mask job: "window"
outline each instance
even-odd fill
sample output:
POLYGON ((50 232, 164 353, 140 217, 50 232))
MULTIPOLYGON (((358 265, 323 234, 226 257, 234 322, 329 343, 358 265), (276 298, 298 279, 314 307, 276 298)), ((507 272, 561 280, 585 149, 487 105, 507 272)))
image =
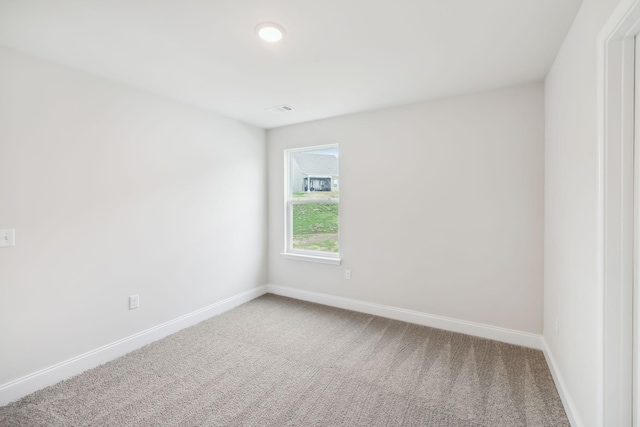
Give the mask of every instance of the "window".
POLYGON ((284 257, 336 264, 340 264, 339 255, 339 152, 338 145, 327 145, 298 149, 285 150, 285 250, 284 257))

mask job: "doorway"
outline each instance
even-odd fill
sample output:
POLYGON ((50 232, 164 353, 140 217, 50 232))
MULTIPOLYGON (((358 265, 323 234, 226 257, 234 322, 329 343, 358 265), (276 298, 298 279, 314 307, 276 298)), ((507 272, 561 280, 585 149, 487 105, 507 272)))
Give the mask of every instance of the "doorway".
POLYGON ((638 411, 640 407, 639 379, 640 365, 639 305, 638 278, 634 273, 639 265, 640 247, 640 165, 635 158, 640 155, 640 38, 636 44, 636 36, 640 31, 640 0, 622 0, 603 28, 599 36, 599 152, 599 266, 602 294, 603 320, 602 341, 602 387, 603 419, 599 425, 612 426, 640 426, 638 411))

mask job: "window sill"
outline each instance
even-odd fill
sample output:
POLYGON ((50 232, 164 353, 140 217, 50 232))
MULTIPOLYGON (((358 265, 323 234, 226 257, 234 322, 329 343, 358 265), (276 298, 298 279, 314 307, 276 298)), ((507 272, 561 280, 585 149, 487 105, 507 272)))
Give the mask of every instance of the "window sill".
POLYGON ((286 259, 296 260, 303 261, 319 263, 335 265, 340 265, 342 260, 338 258, 322 257, 323 256, 309 255, 298 254, 288 253, 281 253, 282 257, 286 259))

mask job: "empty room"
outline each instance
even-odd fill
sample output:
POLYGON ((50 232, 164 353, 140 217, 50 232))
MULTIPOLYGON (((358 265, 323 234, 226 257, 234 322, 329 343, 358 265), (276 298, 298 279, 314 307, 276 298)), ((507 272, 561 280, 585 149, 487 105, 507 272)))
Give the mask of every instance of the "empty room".
POLYGON ((640 303, 638 280, 640 150, 635 147, 637 56, 635 37, 640 31, 640 0, 341 0, 235 0, 0 0, 0 426, 529 426, 640 427, 640 303))

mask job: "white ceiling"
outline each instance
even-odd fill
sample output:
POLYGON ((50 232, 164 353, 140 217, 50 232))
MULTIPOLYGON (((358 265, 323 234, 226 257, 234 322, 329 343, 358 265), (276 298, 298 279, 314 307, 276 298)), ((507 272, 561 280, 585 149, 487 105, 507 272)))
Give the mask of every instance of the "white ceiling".
POLYGON ((544 79, 582 1, 579 0, 196 0, 0 0, 0 44, 104 77, 122 82, 229 117, 266 128, 524 83, 544 79), (255 25, 265 21, 277 22, 286 28, 287 36, 278 44, 268 44, 257 38, 254 32, 255 25), (294 112, 276 114, 265 109, 285 103, 295 108, 294 112))

